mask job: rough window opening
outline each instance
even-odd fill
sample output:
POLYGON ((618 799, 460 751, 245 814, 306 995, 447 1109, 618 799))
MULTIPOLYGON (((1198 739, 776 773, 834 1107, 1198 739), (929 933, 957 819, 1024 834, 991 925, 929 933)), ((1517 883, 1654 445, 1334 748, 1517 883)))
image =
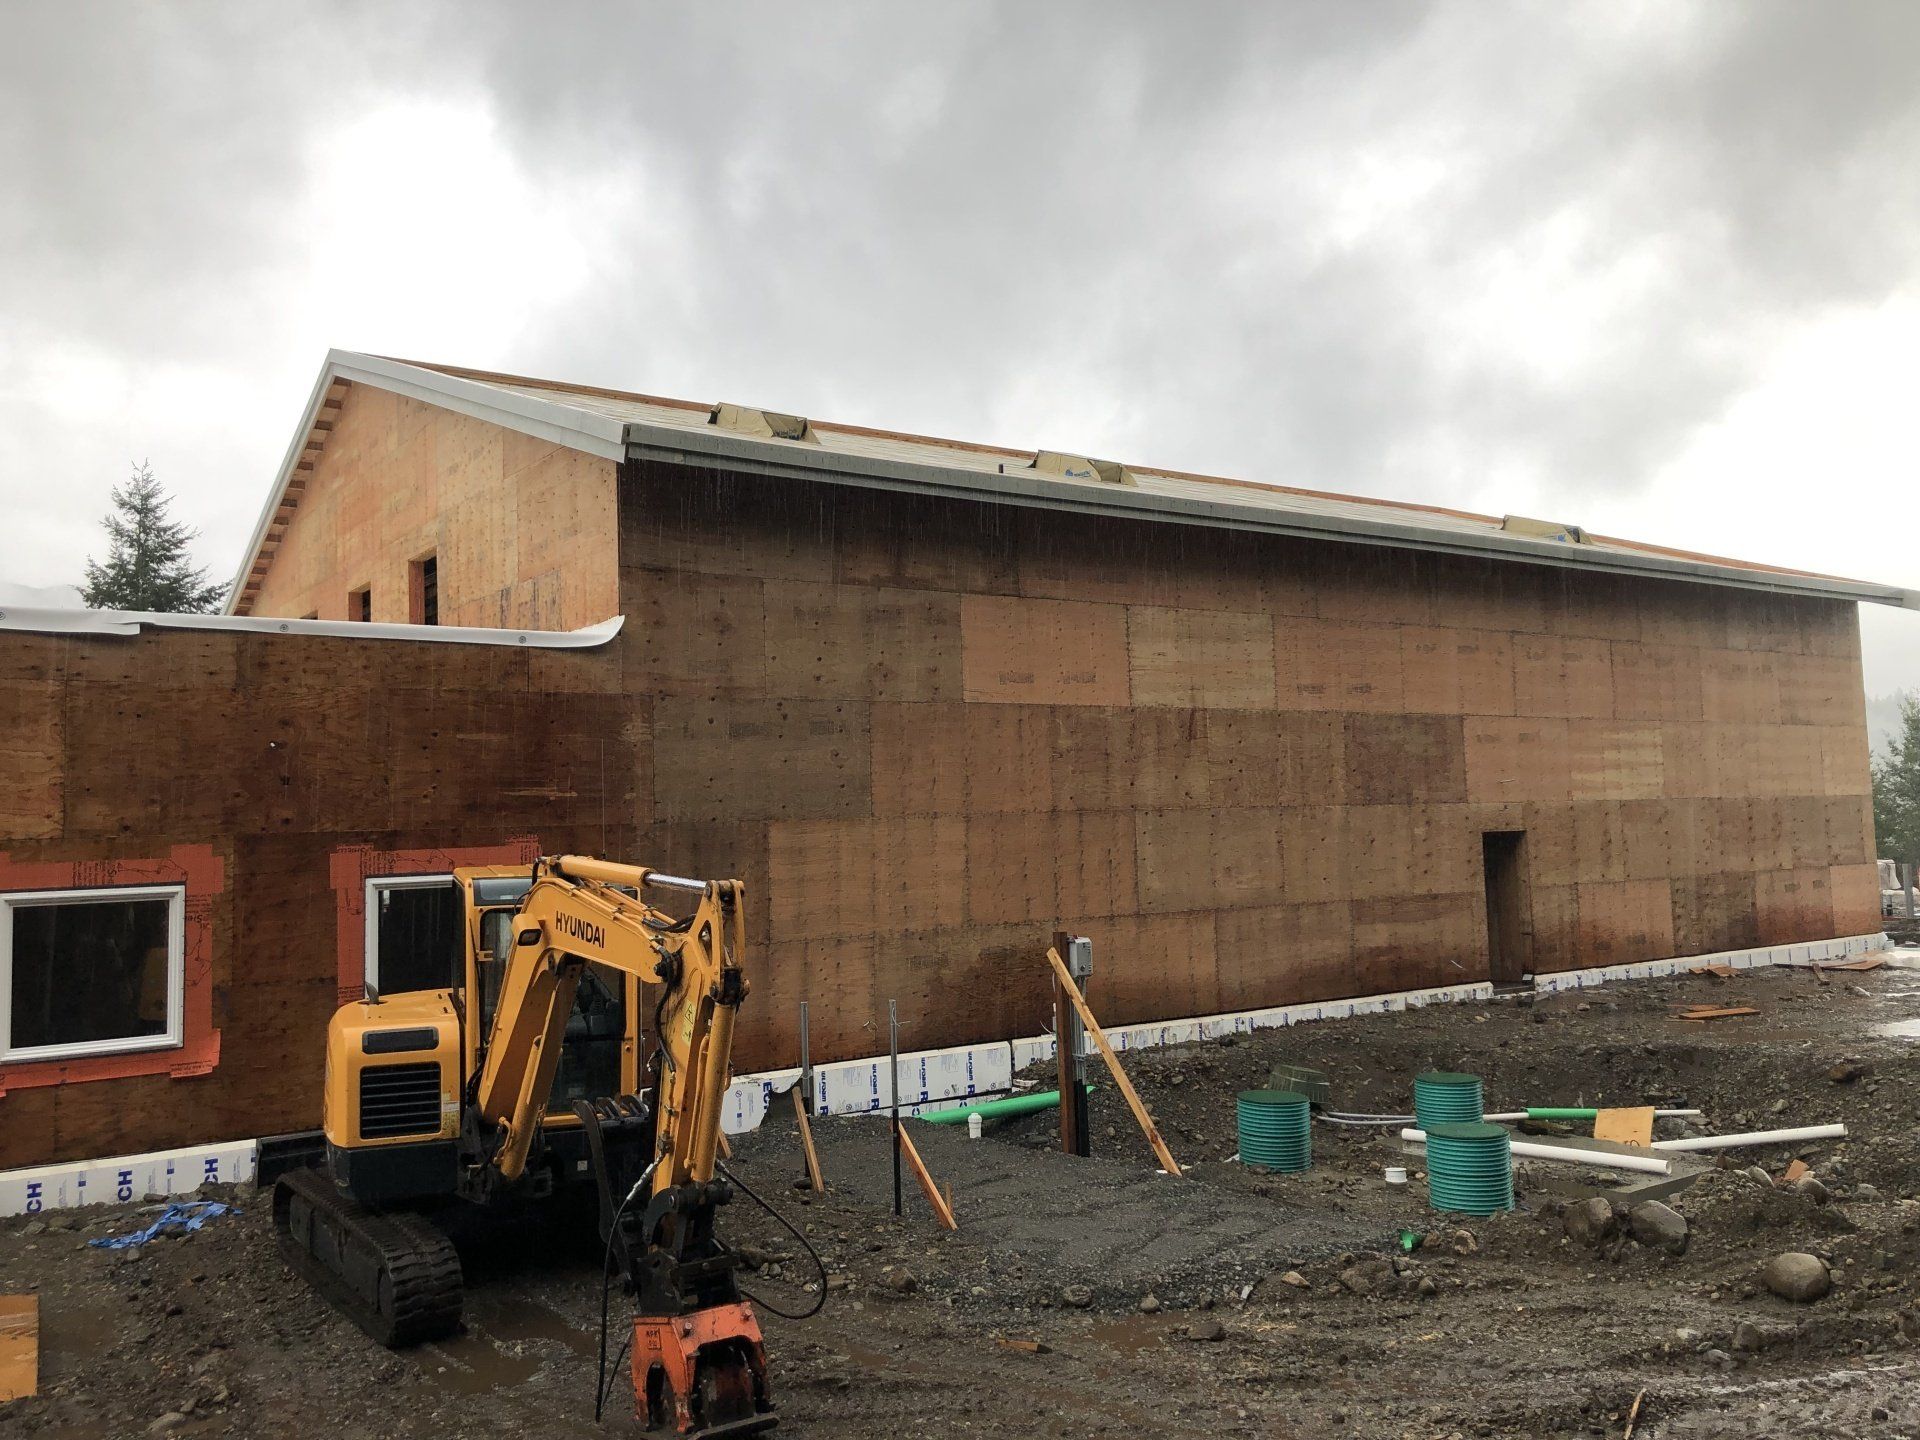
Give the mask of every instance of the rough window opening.
POLYGON ((459 913, 457 890, 449 873, 372 878, 366 882, 365 980, 367 985, 381 995, 454 987, 459 960, 459 913))
POLYGON ((182 1043, 185 932, 184 885, 9 893, 0 896, 0 1062, 63 1059, 174 1047, 182 1043))
POLYGON ((435 625, 439 624, 437 569, 437 555, 429 554, 412 562, 410 568, 410 620, 414 624, 435 625))
POLYGON ((371 587, 363 587, 349 593, 348 600, 347 617, 350 621, 361 622, 372 622, 371 587))

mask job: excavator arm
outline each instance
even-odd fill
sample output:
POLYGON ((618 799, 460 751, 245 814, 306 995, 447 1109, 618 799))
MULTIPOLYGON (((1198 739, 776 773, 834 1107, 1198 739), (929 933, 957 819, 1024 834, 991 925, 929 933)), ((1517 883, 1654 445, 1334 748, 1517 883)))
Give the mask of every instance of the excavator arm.
MULTIPOLYGON (((497 1179, 511 1184, 524 1173, 550 1096, 564 1032, 581 976, 591 963, 661 986, 655 1021, 654 1159, 625 1201, 614 1207, 602 1172, 605 1236, 622 1256, 636 1300, 632 1365, 637 1410, 648 1425, 671 1425, 683 1435, 740 1436, 774 1425, 764 1347, 756 1318, 734 1283, 735 1258, 713 1236, 714 1210, 731 1199, 731 1186, 715 1177, 721 1105, 729 1082, 734 1019, 748 988, 740 966, 745 940, 741 882, 691 880, 597 859, 564 855, 536 863, 534 880, 513 921, 513 942, 475 1095, 478 1118, 498 1133, 488 1161, 497 1179), (677 919, 640 898, 647 889, 676 890, 699 896, 691 916, 677 919)), ((574 1104, 600 1158, 599 1118, 592 1104, 574 1104)))
POLYGON ((588 964, 600 965, 663 987, 657 1013, 658 1062, 655 1195, 690 1182, 711 1182, 720 1129, 720 1105, 728 1083, 734 1018, 748 988, 740 967, 744 938, 740 882, 687 880, 641 867, 576 856, 537 861, 536 876, 513 922, 513 948, 507 960, 475 1097, 479 1117, 501 1131, 490 1162, 501 1180, 512 1182, 523 1174, 548 1102, 578 984, 588 964), (700 896, 692 917, 678 920, 639 898, 649 888, 676 890, 700 896))

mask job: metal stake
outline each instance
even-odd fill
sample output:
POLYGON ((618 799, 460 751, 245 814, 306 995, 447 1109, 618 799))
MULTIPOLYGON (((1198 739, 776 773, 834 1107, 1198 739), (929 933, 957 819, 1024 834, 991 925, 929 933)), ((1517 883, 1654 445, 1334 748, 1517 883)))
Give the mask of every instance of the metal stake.
MULTIPOLYGON (((1056 979, 1054 989, 1058 1085, 1060 1096, 1060 1131, 1062 1152, 1084 1157, 1090 1155, 1090 1142, 1086 1074, 1085 1031, 1077 1011, 1056 979)), ((1056 931, 1055 944, 1075 982, 1084 987, 1092 971, 1092 941, 1056 931)))
POLYGON ((893 1212, 897 1218, 902 1215, 902 1163, 898 1084, 898 1033, 897 1002, 889 1000, 892 1157, 893 1169, 893 1212))
POLYGON ((816 1100, 813 1069, 810 1058, 809 1023, 809 1003, 803 1000, 799 1004, 799 1052, 803 1103, 809 1116, 814 1113, 816 1100))

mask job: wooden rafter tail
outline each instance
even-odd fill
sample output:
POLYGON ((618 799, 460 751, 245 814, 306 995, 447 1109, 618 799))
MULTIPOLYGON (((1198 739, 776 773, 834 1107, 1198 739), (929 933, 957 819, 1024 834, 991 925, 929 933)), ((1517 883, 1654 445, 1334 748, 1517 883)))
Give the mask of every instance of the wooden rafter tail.
POLYGON ((1184 1172, 1169 1152, 1144 1103, 1140 1098, 1057 950, 1051 947, 1047 951, 1048 961, 1094 1042, 1161 1166, 1169 1175, 1182 1176, 1184 1172))
POLYGON ((945 1228, 953 1232, 958 1227, 950 1205, 931 1176, 919 1154, 903 1121, 898 1132, 903 1154, 923 1193, 935 1212, 936 1217, 945 1228))
POLYGON ((822 1194, 825 1190, 824 1179, 811 1130, 810 1122, 800 1088, 797 1084, 790 1091, 802 1144, 809 1182, 814 1192, 822 1194))

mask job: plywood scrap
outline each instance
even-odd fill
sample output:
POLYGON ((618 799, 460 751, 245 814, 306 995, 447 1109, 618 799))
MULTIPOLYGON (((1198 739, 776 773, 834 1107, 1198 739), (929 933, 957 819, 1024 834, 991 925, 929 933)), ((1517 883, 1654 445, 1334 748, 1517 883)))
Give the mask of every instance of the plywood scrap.
POLYGON ((1721 979, 1732 979, 1737 973, 1734 966, 1716 963, 1697 967, 1690 973, 1711 975, 1721 979))
POLYGON ((1183 1172, 1168 1150, 1147 1109, 1135 1090, 1078 987, 1056 949, 1049 947, 1047 958, 1060 985, 1071 1001, 1089 1035, 1094 1041, 1125 1100, 1164 1170, 1171 1176, 1181 1176, 1183 1172))
POLYGON ((949 1203, 931 1176, 919 1154, 906 1127, 903 1123, 897 1130, 902 1155, 943 1227, 951 1231, 959 1228, 949 1203))
POLYGON ((1687 1021, 1705 1021, 1761 1014, 1759 1008, 1748 1006, 1730 1006, 1726 1007, 1694 1006, 1680 1013, 1677 1018, 1687 1021))
POLYGON ((1815 962, 1815 970, 1859 972, 1871 971, 1882 967, 1888 962, 1884 954, 1847 962, 1815 962))
POLYGON ((1593 1132, 1594 1139, 1647 1148, 1651 1144, 1655 1107, 1644 1107, 1600 1108, 1596 1115, 1593 1132))
POLYGON ((37 1394, 39 1328, 38 1296, 30 1295, 0 1295, 0 1402, 28 1397, 37 1394))
POLYGON ((1018 1353, 1038 1355, 1051 1353, 1051 1347, 1044 1342, 1036 1340, 1005 1337, 996 1337, 996 1343, 1000 1348, 1018 1353))
POLYGON ((1802 1160, 1796 1159, 1791 1162, 1782 1176, 1780 1183, 1792 1184, 1811 1174, 1811 1168, 1802 1160))

